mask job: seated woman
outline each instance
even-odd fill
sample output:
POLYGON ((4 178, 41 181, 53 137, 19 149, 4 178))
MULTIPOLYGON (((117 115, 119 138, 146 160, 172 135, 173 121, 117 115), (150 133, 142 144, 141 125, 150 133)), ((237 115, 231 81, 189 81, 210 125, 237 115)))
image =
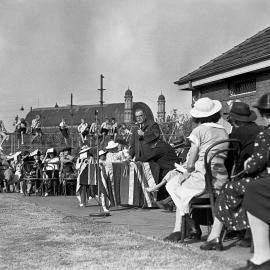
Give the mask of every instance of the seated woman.
POLYGON ((59 184, 59 174, 60 164, 60 160, 55 149, 53 148, 49 148, 51 149, 48 149, 44 158, 42 162, 44 165, 43 172, 44 170, 44 178, 46 178, 45 183, 44 181, 45 187, 45 197, 48 196, 51 191, 51 187, 52 183, 51 179, 54 178, 53 182, 54 181, 56 181, 56 186, 60 185, 59 184))
MULTIPOLYGON (((166 188, 176 206, 176 215, 174 232, 164 239, 168 241, 179 241, 181 237, 180 227, 181 227, 182 216, 189 214, 189 203, 193 197, 202 193, 205 188, 205 177, 204 156, 207 148, 216 142, 221 140, 228 139, 228 135, 223 126, 216 124, 220 118, 220 111, 222 107, 221 103, 217 100, 212 100, 206 97, 196 101, 193 108, 190 113, 194 120, 198 125, 192 132, 189 137, 191 144, 189 156, 187 160, 186 173, 182 174, 180 173, 176 174, 173 170, 172 177, 166 178, 163 184, 167 183, 166 188)), ((215 189, 219 189, 227 181, 228 177, 224 163, 225 153, 214 158, 213 165, 215 167, 214 184, 215 189)), ((211 150, 210 154, 228 147, 227 143, 216 146, 211 150)), ((194 233, 197 240, 201 235, 200 227, 196 227, 194 233)))
MULTIPOLYGON (((264 176, 267 172, 266 170, 268 158, 268 154, 270 143, 270 131, 269 126, 265 130, 259 133, 256 138, 254 144, 253 153, 250 158, 245 161, 244 166, 246 177, 243 178, 237 181, 233 181, 225 184, 216 200, 215 209, 215 217, 213 226, 211 232, 208 237, 206 242, 200 247, 203 250, 222 250, 223 247, 220 236, 224 224, 227 230, 243 230, 249 228, 246 212, 242 205, 244 196, 247 188, 251 182, 256 181, 264 176)), ((269 118, 269 112, 265 110, 262 104, 263 104, 270 100, 270 94, 266 94, 259 99, 257 107, 261 115, 265 118, 269 118)), ((269 124, 268 119, 267 124, 269 124)))
POLYGON ((107 151, 106 160, 106 162, 119 162, 123 161, 124 157, 124 154, 121 149, 119 152, 119 143, 112 140, 110 141, 109 141, 107 146, 105 147, 107 151))
MULTIPOLYGON (((247 261, 247 265, 238 269, 238 270, 253 269, 270 269, 270 243, 269 239, 270 211, 270 176, 268 171, 268 175, 257 180, 249 184, 245 193, 244 198, 243 205, 247 212, 248 219, 252 233, 254 246, 254 253, 252 258, 247 261)), ((270 115, 270 94, 263 96, 259 101, 256 107, 258 108, 268 127, 267 129, 269 135, 270 115)), ((269 155, 268 160, 267 170, 270 170, 269 155)))

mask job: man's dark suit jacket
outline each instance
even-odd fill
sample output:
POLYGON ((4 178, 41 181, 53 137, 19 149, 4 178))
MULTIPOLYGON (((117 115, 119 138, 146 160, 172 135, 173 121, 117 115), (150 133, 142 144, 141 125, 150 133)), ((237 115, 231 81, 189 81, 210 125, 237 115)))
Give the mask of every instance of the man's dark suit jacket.
POLYGON ((141 157, 141 161, 146 162, 152 161, 157 163, 162 171, 161 175, 161 179, 171 170, 175 168, 174 164, 176 163, 180 163, 180 159, 177 156, 175 151, 169 144, 164 142, 160 140, 158 140, 155 144, 151 146, 150 150, 145 155, 141 157))
MULTIPOLYGON (((245 160, 251 156, 253 152, 253 148, 255 139, 258 133, 264 129, 260 126, 259 126, 254 122, 248 122, 243 126, 235 128, 234 127, 229 137, 231 139, 239 139, 241 143, 242 149, 238 160, 236 165, 235 172, 236 173, 237 173, 243 170, 243 165, 245 160)), ((225 164, 229 173, 230 173, 234 162, 234 158, 231 151, 230 151, 226 160, 225 164)))
POLYGON ((147 120, 142 124, 141 129, 144 133, 144 136, 140 136, 138 135, 138 131, 140 128, 138 125, 133 128, 132 131, 130 142, 130 149, 129 153, 133 159, 134 156, 136 161, 142 161, 141 158, 143 156, 147 153, 149 152, 149 142, 150 142, 160 137, 160 130, 159 125, 155 122, 151 120, 147 120))

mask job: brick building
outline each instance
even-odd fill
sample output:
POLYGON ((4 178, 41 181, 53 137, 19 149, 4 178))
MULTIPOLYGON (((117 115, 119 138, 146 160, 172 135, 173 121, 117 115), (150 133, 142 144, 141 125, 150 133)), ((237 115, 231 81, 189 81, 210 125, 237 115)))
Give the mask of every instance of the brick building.
MULTIPOLYGON (((223 111, 228 112, 228 106, 226 102, 230 100, 238 99, 251 105, 253 105, 259 97, 265 93, 270 92, 270 27, 268 27, 226 52, 190 73, 174 82, 179 86, 180 90, 192 91, 193 100, 206 96, 213 99, 217 99, 221 101, 223 105, 223 111)), ((257 122, 261 122, 260 118, 257 122)))
MULTIPOLYGON (((73 105, 71 110, 71 105, 65 106, 58 106, 57 104, 53 107, 35 108, 30 110, 30 111, 26 116, 26 121, 30 124, 36 115, 40 115, 41 119, 42 129, 48 132, 53 132, 58 131, 60 122, 63 117, 70 128, 71 124, 76 127, 80 124, 80 120, 83 118, 86 122, 90 124, 95 121, 95 111, 98 110, 98 117, 101 122, 101 108, 99 104, 89 105, 73 105)), ((118 123, 132 123, 136 122, 135 115, 135 110, 139 108, 143 109, 146 114, 148 119, 154 119, 152 111, 146 103, 142 102, 134 102, 133 99, 132 92, 129 88, 125 93, 124 100, 126 102, 120 103, 109 103, 103 104, 103 118, 110 118, 114 117, 118 123)))

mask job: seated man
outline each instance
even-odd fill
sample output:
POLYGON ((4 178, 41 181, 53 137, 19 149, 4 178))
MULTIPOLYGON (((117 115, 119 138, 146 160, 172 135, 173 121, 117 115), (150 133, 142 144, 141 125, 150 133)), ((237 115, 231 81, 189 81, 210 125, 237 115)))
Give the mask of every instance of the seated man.
MULTIPOLYGON (((160 169, 159 182, 166 176, 168 172, 175 169, 174 163, 180 163, 180 159, 177 156, 174 149, 167 143, 166 143, 159 138, 150 138, 145 140, 146 144, 147 142, 150 149, 146 152, 143 153, 145 154, 140 157, 140 161, 144 162, 148 162, 152 161, 157 163, 159 165, 160 169)), ((162 192, 158 194, 160 197, 168 195, 165 191, 166 190, 160 191, 162 192)), ((163 204, 161 203, 163 202, 157 202, 158 206, 162 208, 163 208, 159 203, 163 204)))

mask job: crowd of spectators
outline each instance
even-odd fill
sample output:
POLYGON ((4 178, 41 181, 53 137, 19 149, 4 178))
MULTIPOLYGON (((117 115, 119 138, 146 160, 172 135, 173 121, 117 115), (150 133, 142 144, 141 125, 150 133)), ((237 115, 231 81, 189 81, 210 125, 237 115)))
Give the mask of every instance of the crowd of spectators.
MULTIPOLYGON (((185 237, 200 240, 202 232, 191 211, 190 202, 193 198, 203 193, 206 187, 205 178, 206 170, 204 164, 204 157, 208 148, 221 140, 237 139, 242 143, 240 157, 236 161, 223 150, 233 146, 226 142, 217 145, 210 150, 210 155, 221 152, 212 161, 211 167, 213 179, 212 183, 216 198, 215 203, 215 212, 212 229, 206 241, 199 247, 203 250, 223 250, 222 236, 223 228, 231 231, 240 232, 242 236, 251 228, 254 245, 254 255, 242 269, 270 269, 269 225, 270 185, 269 168, 270 130, 270 93, 262 96, 254 106, 265 121, 266 127, 258 126, 255 122, 257 116, 247 103, 236 101, 232 104, 227 121, 221 114, 222 106, 220 102, 206 97, 197 100, 190 112, 194 122, 194 127, 188 138, 190 144, 190 148, 184 163, 180 164, 180 160, 172 146, 162 140, 159 126, 156 122, 147 119, 143 110, 139 109, 135 110, 136 125, 129 131, 124 124, 119 127, 114 119, 106 119, 100 126, 96 123, 89 126, 83 119, 77 129, 81 136, 82 147, 77 157, 72 156, 70 147, 65 148, 57 155, 55 149, 48 149, 43 155, 38 149, 31 153, 25 152, 19 152, 8 156, 2 164, 6 165, 2 186, 4 191, 10 191, 19 192, 29 196, 33 193, 42 193, 44 185, 44 197, 53 194, 52 187, 55 183, 58 194, 62 194, 66 187, 66 179, 77 179, 76 190, 80 207, 86 206, 88 198, 96 197, 89 186, 97 184, 96 179, 90 179, 85 171, 89 164, 98 164, 103 181, 104 176, 112 176, 112 163, 129 161, 154 162, 158 164, 160 169, 160 176, 156 183, 149 183, 146 191, 150 193, 160 191, 165 186, 160 198, 172 201, 176 207, 174 231, 163 240, 175 242, 180 240, 182 216, 187 216, 189 228, 185 237), (88 135, 95 137, 99 135, 104 143, 106 135, 111 139, 97 154, 90 145, 86 145, 88 135), (235 172, 239 176, 230 182, 228 175, 235 172), (33 182, 30 178, 43 178, 42 182, 33 182), (119 133, 123 135, 124 140, 116 140, 119 133), (31 166, 27 167, 29 161, 31 166)), ((106 193, 107 185, 105 180, 100 196, 103 209, 106 213, 110 208, 110 201, 106 193)), ((63 118, 60 125, 61 133, 68 138, 67 126, 63 118)), ((32 126, 35 133, 41 135, 38 116, 32 126)), ((2 138, 5 132, 1 121, 2 138)), ((164 204, 156 202, 163 208, 164 204)), ((252 239, 249 236, 249 247, 252 239)))

